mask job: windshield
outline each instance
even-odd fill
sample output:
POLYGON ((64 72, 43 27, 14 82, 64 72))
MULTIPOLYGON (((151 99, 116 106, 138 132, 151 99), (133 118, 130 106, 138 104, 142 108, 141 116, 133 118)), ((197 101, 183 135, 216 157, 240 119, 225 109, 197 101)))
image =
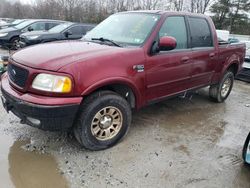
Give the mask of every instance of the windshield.
POLYGON ((71 25, 73 24, 71 23, 63 23, 65 24, 61 24, 56 26, 49 30, 49 32, 58 33, 62 32, 63 31, 71 25))
POLYGON ((25 21, 15 26, 15 28, 20 29, 22 29, 26 27, 35 21, 31 20, 28 20, 30 21, 25 21))
POLYGON ((15 20, 15 21, 10 24, 13 24, 15 25, 19 24, 25 20, 15 20))
POLYGON ((137 13, 124 13, 120 14, 116 14, 111 16, 102 22, 97 26, 85 35, 84 39, 89 40, 90 40, 94 38, 103 38, 108 39, 120 44, 124 44, 128 45, 139 46, 144 43, 144 42, 150 33, 152 29, 159 19, 160 15, 153 14, 137 13))

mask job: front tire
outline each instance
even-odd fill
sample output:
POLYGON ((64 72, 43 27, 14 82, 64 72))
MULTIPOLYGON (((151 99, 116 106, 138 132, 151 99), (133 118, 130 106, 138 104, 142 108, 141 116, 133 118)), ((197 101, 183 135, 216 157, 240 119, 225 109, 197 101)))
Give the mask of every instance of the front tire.
POLYGON ((19 41, 20 41, 19 37, 15 37, 11 39, 10 42, 10 49, 13 50, 18 50, 20 48, 19 41))
POLYGON ((221 103, 225 101, 231 92, 233 86, 234 80, 234 76, 233 72, 229 71, 227 71, 224 75, 222 79, 218 84, 210 86, 209 91, 209 95, 212 100, 216 102, 221 103))
POLYGON ((100 150, 108 148, 113 146, 123 138, 126 134, 131 123, 131 110, 130 106, 126 100, 120 96, 113 92, 109 91, 100 91, 91 95, 85 99, 81 107, 78 118, 74 127, 74 133, 76 138, 81 145, 90 150, 100 150))

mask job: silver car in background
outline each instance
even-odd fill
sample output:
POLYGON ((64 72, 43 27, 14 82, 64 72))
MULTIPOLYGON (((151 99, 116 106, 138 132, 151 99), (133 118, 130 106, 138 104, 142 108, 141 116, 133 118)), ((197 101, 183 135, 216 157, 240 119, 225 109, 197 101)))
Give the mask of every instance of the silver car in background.
POLYGON ((241 41, 241 43, 245 43, 246 45, 246 51, 245 60, 243 66, 243 68, 237 76, 236 78, 243 81, 250 82, 250 41, 241 41))

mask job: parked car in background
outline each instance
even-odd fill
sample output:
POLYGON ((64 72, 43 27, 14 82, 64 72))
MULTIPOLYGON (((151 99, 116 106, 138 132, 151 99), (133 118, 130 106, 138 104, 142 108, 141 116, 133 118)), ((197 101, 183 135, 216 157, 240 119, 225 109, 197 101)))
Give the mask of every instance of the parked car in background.
POLYGON ((28 20, 26 19, 18 19, 10 23, 5 23, 7 24, 0 25, 0 29, 5 29, 6 28, 15 26, 22 23, 23 22, 28 20))
POLYGON ((0 26, 3 25, 7 24, 7 22, 6 21, 0 20, 0 26))
POLYGON ((95 25, 91 24, 84 24, 67 22, 56 26, 51 29, 48 31, 38 31, 28 32, 21 35, 20 36, 20 47, 23 47, 41 43, 52 42, 50 41, 69 40, 73 40, 80 39, 89 31, 95 27, 95 25))
POLYGON ((22 122, 40 129, 53 131, 64 130, 73 131, 77 140, 85 147, 91 150, 99 150, 111 147, 121 140, 126 134, 131 123, 132 115, 132 109, 138 109, 155 102, 171 97, 185 94, 190 91, 209 86, 209 96, 214 101, 220 103, 226 100, 232 89, 235 76, 241 68, 244 60, 245 52, 245 44, 233 44, 219 45, 214 25, 211 18, 204 15, 178 12, 150 11, 135 11, 119 13, 111 16, 98 25, 84 36, 84 40, 51 43, 25 48, 11 55, 8 66, 8 74, 3 74, 1 88, 3 105, 7 112, 11 111, 22 120, 22 122))
POLYGON ((21 23, 15 26, 0 30, 0 44, 1 46, 5 46, 9 48, 16 49, 19 47, 19 36, 23 33, 34 31, 39 31, 48 30, 62 23, 63 23, 63 21, 53 20, 48 20, 42 19, 40 20, 28 20, 21 23))
POLYGON ((243 68, 237 76, 236 78, 243 81, 250 82, 250 41, 241 41, 241 42, 246 44, 246 53, 244 62, 243 67, 243 68))
POLYGON ((229 38, 228 41, 230 44, 233 43, 239 43, 240 42, 239 39, 233 38, 229 38))
POLYGON ((216 30, 217 36, 219 40, 223 41, 228 42, 229 36, 230 34, 228 30, 216 30))

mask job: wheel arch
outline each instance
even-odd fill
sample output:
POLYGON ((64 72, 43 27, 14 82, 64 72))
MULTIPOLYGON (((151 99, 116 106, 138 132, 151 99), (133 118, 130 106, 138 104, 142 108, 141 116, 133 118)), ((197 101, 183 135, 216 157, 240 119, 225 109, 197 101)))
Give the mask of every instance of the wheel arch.
POLYGON ((139 91, 135 85, 129 80, 127 80, 122 78, 116 79, 109 79, 101 81, 98 82, 89 87, 83 92, 82 91, 83 101, 85 97, 88 96, 97 91, 105 90, 109 90, 114 92, 118 94, 127 100, 131 107, 132 108, 139 108, 141 103, 141 96, 139 91))
POLYGON ((237 61, 232 62, 227 68, 226 71, 232 71, 234 75, 235 77, 237 73, 238 73, 239 67, 239 62, 237 61))

